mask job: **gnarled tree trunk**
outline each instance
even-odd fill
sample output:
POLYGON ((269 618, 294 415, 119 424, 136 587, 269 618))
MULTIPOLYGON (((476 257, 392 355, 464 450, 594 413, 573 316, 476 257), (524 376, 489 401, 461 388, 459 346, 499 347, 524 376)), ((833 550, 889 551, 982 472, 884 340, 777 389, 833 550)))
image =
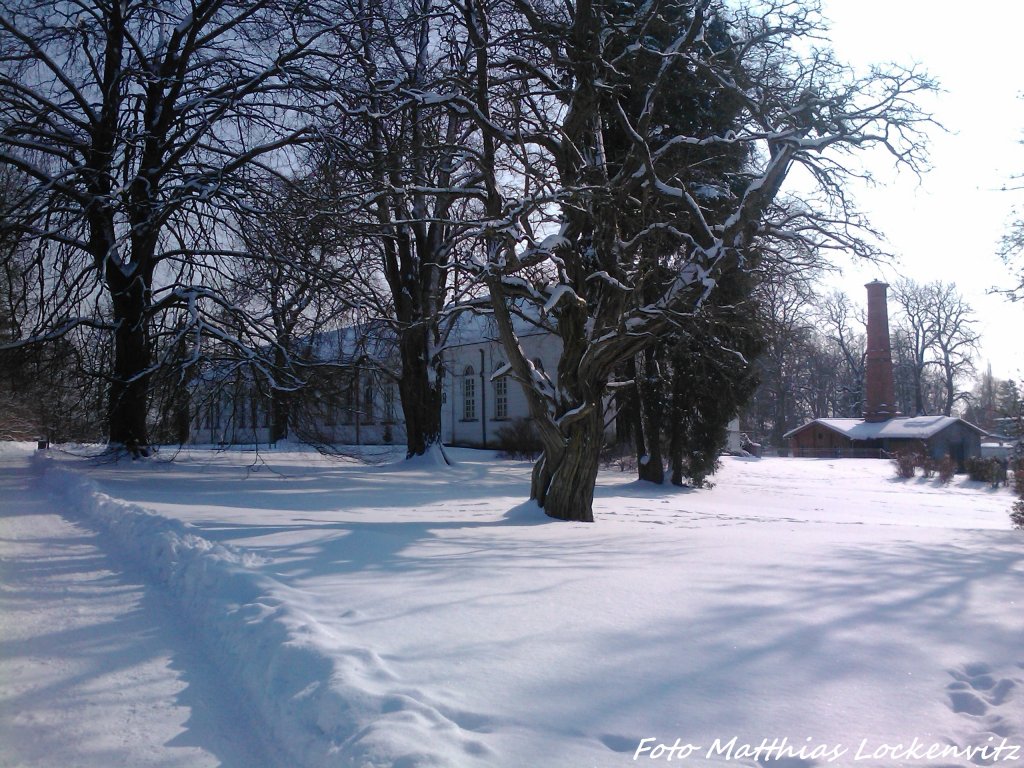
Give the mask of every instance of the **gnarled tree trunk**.
POLYGON ((562 445, 545 450, 534 469, 532 480, 531 495, 550 517, 572 521, 593 522, 593 504, 594 492, 604 435, 601 405, 599 397, 597 403, 588 403, 586 413, 564 429, 562 445))

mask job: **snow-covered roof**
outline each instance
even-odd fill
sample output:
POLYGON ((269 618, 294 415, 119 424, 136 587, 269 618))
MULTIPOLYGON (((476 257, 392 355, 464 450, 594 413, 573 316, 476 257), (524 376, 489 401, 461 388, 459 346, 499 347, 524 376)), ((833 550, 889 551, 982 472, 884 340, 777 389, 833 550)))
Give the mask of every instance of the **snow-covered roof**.
MULTIPOLYGON (((457 346, 475 344, 499 340, 497 325, 492 312, 486 309, 482 312, 472 311, 463 311, 455 321, 447 339, 447 346, 457 346)), ((522 337, 551 332, 542 326, 536 319, 532 319, 521 311, 512 313, 512 320, 513 328, 518 337, 522 337)))
POLYGON ((316 334, 311 340, 313 356, 317 360, 328 361, 351 362, 363 357, 378 360, 383 360, 394 354, 397 342, 393 331, 385 321, 374 321, 344 327, 316 334))
MULTIPOLYGON (((312 341, 313 353, 316 360, 353 361, 361 357, 377 360, 384 360, 396 354, 397 341, 395 331, 387 321, 379 320, 339 328, 334 330, 317 334, 312 341)), ((470 304, 463 310, 454 315, 444 341, 444 346, 453 347, 499 341, 499 336, 495 320, 488 301, 478 300, 470 304)), ((513 309, 512 316, 513 328, 519 337, 551 332, 536 318, 536 310, 531 307, 521 307, 517 305, 513 309)))
POLYGON ((954 424, 961 423, 978 432, 984 434, 981 429, 956 417, 942 416, 920 416, 895 418, 879 422, 867 422, 862 419, 844 418, 828 418, 816 419, 786 433, 784 437, 788 438, 814 424, 819 424, 843 435, 852 440, 900 439, 928 439, 954 424))

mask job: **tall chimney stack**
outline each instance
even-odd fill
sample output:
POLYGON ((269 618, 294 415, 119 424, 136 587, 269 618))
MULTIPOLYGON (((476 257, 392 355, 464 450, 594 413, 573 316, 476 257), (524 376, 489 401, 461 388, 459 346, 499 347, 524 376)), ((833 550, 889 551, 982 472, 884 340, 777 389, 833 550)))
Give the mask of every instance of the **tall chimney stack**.
POLYGON ((864 419, 868 422, 878 422, 885 421, 899 415, 896 410, 893 371, 887 309, 887 283, 876 280, 865 285, 868 295, 867 344, 865 370, 865 402, 864 419))

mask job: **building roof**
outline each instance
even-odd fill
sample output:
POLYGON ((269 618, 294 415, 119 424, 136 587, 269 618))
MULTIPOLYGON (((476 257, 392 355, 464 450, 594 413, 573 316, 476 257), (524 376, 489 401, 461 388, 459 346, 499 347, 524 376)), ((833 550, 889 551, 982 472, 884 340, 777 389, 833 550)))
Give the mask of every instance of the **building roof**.
POLYGON ((818 424, 841 434, 852 440, 903 439, 928 439, 954 424, 961 423, 981 434, 985 434, 983 430, 957 417, 941 416, 921 416, 896 418, 878 422, 867 422, 862 419, 840 418, 815 419, 786 433, 783 437, 788 438, 813 425, 818 424))
MULTIPOLYGON (((385 320, 376 320, 342 327, 329 331, 319 332, 309 340, 315 360, 353 362, 361 358, 382 361, 397 354, 397 336, 391 324, 385 320)), ((442 321, 442 346, 456 347, 500 341, 497 326, 488 299, 479 299, 462 305, 462 312, 455 306, 447 308, 448 318, 442 321)), ((511 310, 513 328, 519 338, 553 332, 539 317, 532 306, 523 307, 515 302, 511 310)))

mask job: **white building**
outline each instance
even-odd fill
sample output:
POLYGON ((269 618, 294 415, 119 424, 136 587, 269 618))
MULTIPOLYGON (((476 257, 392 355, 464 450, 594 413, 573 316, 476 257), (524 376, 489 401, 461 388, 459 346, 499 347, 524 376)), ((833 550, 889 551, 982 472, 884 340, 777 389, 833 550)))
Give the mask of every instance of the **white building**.
MULTIPOLYGON (((342 329, 317 336, 311 352, 316 359, 338 364, 322 376, 293 415, 290 431, 301 439, 326 444, 403 444, 406 437, 396 377, 398 364, 393 335, 383 324, 342 329)), ((508 366, 492 315, 464 312, 457 318, 443 350, 442 441, 449 446, 498 447, 500 429, 516 420, 530 418, 523 388, 508 374, 495 375, 508 366)), ((258 393, 253 382, 242 377, 231 383, 220 382, 218 395, 198 407, 190 438, 196 444, 270 444, 270 405, 267 393, 258 393)), ((537 368, 554 378, 562 348, 557 335, 517 317, 513 322, 523 349, 537 368)))
MULTIPOLYGON (((289 422, 289 438, 325 445, 360 445, 405 444, 406 434, 397 381, 398 363, 393 332, 383 323, 339 330, 318 335, 309 353, 316 359, 336 364, 326 368, 293 409, 289 422)), ((443 353, 441 440, 446 445, 491 448, 501 447, 501 431, 517 420, 531 418, 522 386, 506 371, 506 357, 491 313, 462 312, 449 332, 443 353)), ((241 377, 231 382, 218 382, 218 392, 198 407, 190 435, 192 444, 268 445, 271 441, 269 393, 258 391, 253 380, 241 377)), ((536 368, 555 380, 562 347, 560 337, 537 324, 514 316, 514 326, 522 347, 536 368)), ((736 418, 729 423, 726 452, 739 452, 743 441, 736 418)), ((606 435, 614 440, 614 418, 609 406, 606 418, 606 435)))
MULTIPOLYGON (((515 419, 529 419, 529 409, 521 385, 509 375, 495 375, 507 368, 507 360, 492 315, 472 315, 467 313, 462 316, 451 334, 444 358, 445 376, 443 387, 442 440, 447 445, 494 447, 498 445, 499 431, 515 419)), ((556 334, 516 318, 514 325, 522 347, 536 368, 555 379, 561 352, 561 342, 556 334)))

